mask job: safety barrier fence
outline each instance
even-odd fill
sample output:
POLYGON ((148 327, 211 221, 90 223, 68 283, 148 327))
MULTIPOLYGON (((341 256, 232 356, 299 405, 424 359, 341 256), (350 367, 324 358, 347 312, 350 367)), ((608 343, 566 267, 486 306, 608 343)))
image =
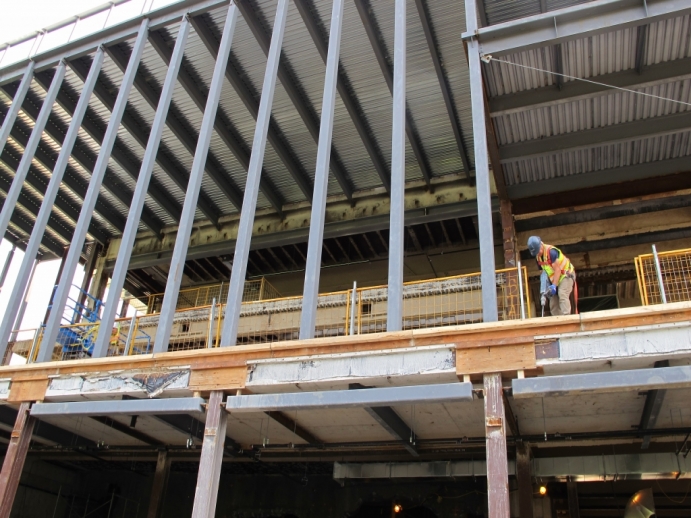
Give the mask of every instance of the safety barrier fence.
MULTIPOLYGON (((482 293, 480 272, 446 278, 405 283, 403 293, 403 328, 407 330, 466 324, 482 321, 482 293)), ((386 322, 388 291, 387 286, 376 286, 319 295, 317 306, 315 337, 329 337, 386 332, 386 322)), ((271 343, 298 339, 302 304, 302 296, 245 301, 241 307, 237 344, 271 343)), ((226 304, 218 299, 216 303, 181 309, 175 313, 168 351, 175 351, 218 347, 226 304)), ((146 314, 127 319, 118 319, 112 333, 108 356, 121 356, 146 354, 152 351, 159 319, 158 314, 146 314)), ((496 271, 496 287, 500 320, 520 319, 522 308, 527 319, 532 315, 525 266, 520 272, 515 268, 496 271)), ((97 336, 99 323, 68 326, 61 327, 61 336, 80 333, 81 341, 56 343, 53 357, 55 361, 89 356, 89 345, 97 336)), ((39 329, 33 338, 10 343, 4 363, 33 361, 40 345, 41 335, 39 329)), ((211 291, 197 293, 201 298, 211 291)))
POLYGON ((653 253, 640 255, 634 259, 642 305, 659 304, 665 302, 672 302, 691 301, 691 249, 684 249, 665 252, 657 252, 653 247, 653 253))

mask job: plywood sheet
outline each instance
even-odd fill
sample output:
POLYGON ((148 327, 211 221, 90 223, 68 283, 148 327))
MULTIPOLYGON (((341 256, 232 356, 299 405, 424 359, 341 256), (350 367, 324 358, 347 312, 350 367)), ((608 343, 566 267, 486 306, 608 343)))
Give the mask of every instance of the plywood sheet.
POLYGON ((7 401, 10 403, 15 403, 39 401, 43 401, 49 382, 48 378, 39 379, 30 380, 13 381, 10 387, 10 392, 7 401))
POLYGON ((461 376, 466 375, 534 369, 536 366, 535 349, 532 343, 518 345, 494 346, 460 349, 456 350, 456 367, 457 375, 461 376))
POLYGON ((234 366, 232 367, 205 369, 194 369, 190 375, 189 390, 204 392, 214 390, 235 390, 245 388, 247 373, 247 366, 234 366))

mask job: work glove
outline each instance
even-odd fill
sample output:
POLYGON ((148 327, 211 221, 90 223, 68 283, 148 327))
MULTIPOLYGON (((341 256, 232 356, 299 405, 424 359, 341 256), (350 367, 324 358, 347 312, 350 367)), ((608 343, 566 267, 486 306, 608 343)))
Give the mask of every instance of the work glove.
POLYGON ((557 286, 553 284, 551 284, 548 289, 548 294, 550 297, 558 295, 557 294, 557 286))

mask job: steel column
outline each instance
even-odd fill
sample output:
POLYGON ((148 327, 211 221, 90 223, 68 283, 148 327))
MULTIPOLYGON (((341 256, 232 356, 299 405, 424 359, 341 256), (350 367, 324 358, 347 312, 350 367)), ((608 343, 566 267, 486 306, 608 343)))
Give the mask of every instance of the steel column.
POLYGON ((64 308, 85 240, 89 225, 113 148, 140 60, 147 40, 149 20, 145 18, 140 25, 140 29, 132 51, 131 57, 124 75, 93 172, 87 190, 62 274, 53 301, 53 310, 47 324, 38 358, 39 362, 50 361, 54 345, 57 337, 64 308))
MULTIPOLYGON (((483 316, 483 322, 492 322, 498 320, 498 316, 495 271, 495 264, 490 179, 485 111, 485 102, 478 42, 474 37, 467 41, 467 48, 471 93, 477 195, 478 213, 478 230, 480 245, 481 273, 483 316)), ((477 21, 476 0, 466 0, 466 15, 467 31, 474 34, 477 29, 477 21)))
POLYGON ((104 50, 100 47, 97 51, 64 140, 49 183, 44 194, 41 207, 34 223, 32 234, 26 247, 25 253, 7 307, 0 324, 0 358, 4 354, 7 343, 14 326, 15 320, 22 304, 22 294, 27 286, 40 245, 58 193, 60 188, 63 176, 66 169, 94 87, 100 73, 104 58, 104 50))
POLYGON ((484 395, 487 471, 488 518, 509 518, 510 514, 508 468, 505 416, 501 374, 485 374, 484 379, 484 395))
POLYGON ((198 476, 193 509, 191 518, 213 518, 215 514, 225 441, 228 414, 222 409, 223 391, 212 391, 208 403, 202 450, 200 458, 198 476))
POLYGON ((332 14, 323 98, 319 139, 310 224, 307 260, 306 264, 299 338, 304 339, 314 338, 319 287, 322 248, 325 220, 325 213, 328 184, 329 168, 335 111, 335 102, 338 74, 344 4, 344 0, 334 0, 332 14))
POLYGON ((22 403, 19 409, 10 440, 4 459, 2 469, 0 473, 0 518, 9 518, 30 443, 36 419, 29 415, 30 403, 22 403))
POLYGON ((288 0, 279 0, 277 8, 262 90, 249 167, 237 237, 223 328, 221 334, 221 346, 235 345, 248 259, 260 180, 275 89, 288 8, 288 0))
POLYGON ((229 6, 220 46, 215 65, 193 162, 172 258, 156 335, 154 342, 154 352, 166 352, 168 345, 188 248, 207 158, 209 153, 209 147, 221 95, 225 70, 228 60, 237 19, 237 6, 233 3, 229 6))
POLYGON ((12 103, 0 129, 0 154, 1 154, 9 136, 25 97, 30 87, 33 76, 35 61, 29 61, 18 89, 12 101, 12 103))
POLYGON ((185 16, 182 20, 157 108, 129 211, 128 218, 118 251, 118 255, 112 275, 108 299, 104 305, 102 320, 92 355, 94 357, 103 357, 107 355, 112 328, 115 322, 118 301, 123 289, 132 252, 147 194, 149 185, 160 144, 162 135, 181 65, 185 47, 190 28, 189 18, 185 16))
POLYGON ((403 290, 404 244, 405 180, 406 111, 406 0, 396 0, 395 5, 393 101, 391 187, 388 292, 387 331, 398 331, 402 329, 403 319, 403 290))
MULTIPOLYGON (((44 129, 52 110, 58 92, 65 76, 66 68, 64 61, 60 61, 38 116, 36 120, 30 137, 27 143, 10 188, 5 199, 0 216, 0 236, 4 236, 30 167, 40 141, 44 129)), ((10 130, 12 128, 8 128, 8 135, 10 130)))
POLYGON ((30 275, 25 287, 22 298, 22 303, 16 317, 13 327, 14 328, 10 336, 9 341, 16 341, 18 335, 18 331, 21 327, 29 300, 28 300, 37 266, 40 262, 35 259, 32 263, 30 275))
POLYGON ((6 258, 1 272, 0 273, 0 292, 4 284, 6 278, 16 250, 16 243, 13 243, 12 247, 6 258))

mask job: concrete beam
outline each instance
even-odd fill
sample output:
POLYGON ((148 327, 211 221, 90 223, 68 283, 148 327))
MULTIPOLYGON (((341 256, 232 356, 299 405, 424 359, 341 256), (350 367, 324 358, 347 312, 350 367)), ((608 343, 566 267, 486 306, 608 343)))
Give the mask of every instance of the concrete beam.
POLYGON ((679 366, 659 368, 603 372, 518 379, 512 380, 513 398, 573 396, 583 394, 593 394, 666 389, 686 388, 691 387, 691 366, 679 366))
POLYGON ((92 416, 103 415, 107 416, 116 415, 131 415, 174 414, 203 412, 204 399, 196 396, 191 398, 136 399, 101 401, 65 402, 57 403, 37 403, 31 409, 31 415, 37 417, 44 416, 92 416))
POLYGON ((226 410, 232 413, 245 413, 275 411, 375 407, 414 404, 426 404, 448 402, 469 401, 473 399, 472 384, 468 382, 430 385, 376 388, 357 390, 342 390, 315 392, 250 395, 234 396, 227 399, 226 410))

